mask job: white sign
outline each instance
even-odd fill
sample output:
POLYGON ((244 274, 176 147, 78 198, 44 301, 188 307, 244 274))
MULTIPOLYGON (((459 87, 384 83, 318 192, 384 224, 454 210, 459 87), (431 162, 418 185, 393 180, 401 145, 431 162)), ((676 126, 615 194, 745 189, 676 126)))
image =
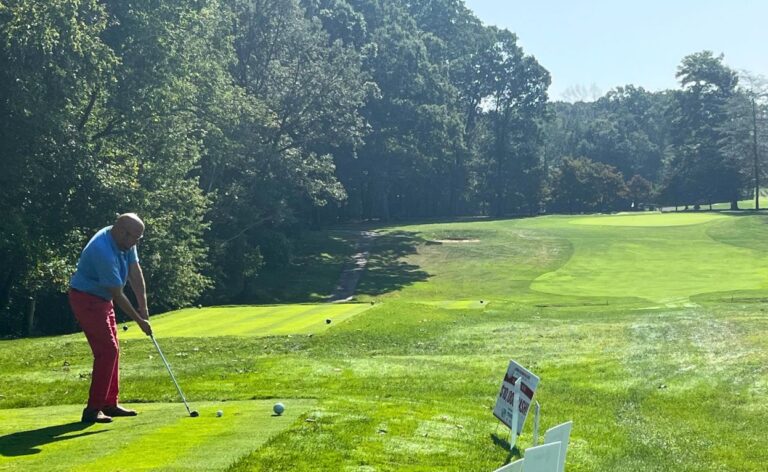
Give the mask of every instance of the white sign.
POLYGON ((507 426, 517 435, 521 433, 529 409, 532 402, 535 391, 539 382, 539 378, 535 375, 514 361, 510 361, 507 372, 502 383, 502 386, 493 411, 494 415, 507 426), (519 388, 519 394, 516 396, 515 382, 520 379, 519 388), (515 414, 515 404, 517 404, 517 414, 515 414), (512 426, 515 422, 515 419, 517 423, 516 428, 512 426))

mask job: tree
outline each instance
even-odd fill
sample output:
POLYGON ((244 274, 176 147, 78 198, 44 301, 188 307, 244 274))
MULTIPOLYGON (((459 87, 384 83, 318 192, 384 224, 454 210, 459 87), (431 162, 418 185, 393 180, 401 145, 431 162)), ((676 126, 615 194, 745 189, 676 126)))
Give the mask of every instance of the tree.
POLYGON ((762 158, 768 148, 768 82, 763 76, 756 76, 747 72, 742 72, 740 79, 741 85, 738 90, 728 101, 726 105, 727 118, 719 129, 723 136, 720 142, 723 156, 730 161, 736 162, 741 171, 744 181, 751 181, 755 204, 755 209, 760 209, 760 187, 761 177, 764 172, 762 168, 762 158))
MULTIPOLYGON (((4 258, 0 304, 12 313, 21 313, 28 297, 45 303, 38 329, 51 333, 71 329, 63 295, 79 251, 96 229, 114 220, 117 213, 136 210, 149 224, 142 257, 154 308, 159 310, 191 303, 208 284, 200 274, 206 258, 201 236, 205 228, 202 216, 208 206, 193 172, 202 153, 203 116, 209 112, 206 82, 212 77, 207 73, 220 69, 218 2, 214 0, 183 4, 133 4, 82 0, 42 2, 20 0, 0 9, 0 62, 0 91, 3 110, 0 127, 4 168, 1 205, 8 205, 1 241, 14 241, 0 250, 4 258)), ((19 323, 4 326, 10 331, 19 332, 19 323)))
POLYGON ((636 174, 627 183, 627 196, 631 202, 631 208, 636 211, 641 210, 643 204, 648 204, 653 194, 653 187, 651 183, 641 176, 636 174))
POLYGON ((562 95, 564 101, 574 103, 583 102, 592 102, 596 101, 601 97, 602 92, 596 83, 591 83, 588 87, 582 84, 578 84, 567 87, 563 92, 562 95))
MULTIPOLYGON (((285 241, 279 235, 293 225, 298 225, 318 207, 345 200, 347 194, 335 175, 334 154, 353 151, 360 143, 365 124, 358 112, 365 94, 365 76, 361 73, 360 54, 341 39, 332 40, 316 19, 307 18, 304 10, 295 0, 261 0, 256 2, 233 0, 227 3, 234 56, 230 69, 235 87, 233 94, 236 100, 221 128, 218 153, 209 153, 203 160, 202 184, 214 200, 208 242, 212 250, 212 275, 218 290, 210 296, 212 300, 248 299, 247 282, 255 277, 264 258, 264 248, 276 241, 285 241)), ((288 255, 290 251, 273 252, 288 255)))
POLYGON ((607 165, 584 158, 566 158, 555 172, 552 189, 552 199, 550 203, 550 210, 557 212, 578 213, 599 211, 603 212, 614 211, 626 208, 626 199, 628 192, 621 173, 611 166, 607 165))
POLYGON ((366 17, 370 41, 364 48, 363 65, 371 80, 370 92, 361 111, 370 129, 357 153, 359 173, 345 181, 345 185, 354 189, 352 205, 359 208, 363 217, 386 219, 398 217, 449 213, 452 163, 463 150, 460 122, 454 105, 455 91, 448 80, 445 65, 432 61, 444 51, 445 44, 436 36, 418 29, 417 18, 411 16, 404 2, 393 0, 379 2, 355 1, 349 2, 366 17))
POLYGON ((532 56, 526 56, 517 44, 517 36, 505 30, 495 30, 496 39, 487 66, 493 83, 487 103, 487 133, 485 165, 480 169, 483 174, 480 180, 486 182, 490 191, 489 198, 491 214, 500 216, 510 209, 525 208, 531 213, 538 211, 528 202, 519 198, 523 195, 540 195, 543 173, 538 170, 541 165, 539 153, 542 139, 541 123, 545 115, 548 89, 550 78, 548 73, 532 56))
POLYGON ((207 225, 203 218, 210 204, 200 187, 197 169, 206 151, 204 145, 206 134, 216 131, 210 116, 217 115, 219 103, 231 92, 222 79, 230 58, 229 51, 222 46, 226 24, 220 14, 221 4, 216 0, 207 0, 193 3, 109 3, 110 24, 103 34, 103 41, 121 58, 113 84, 105 93, 105 126, 95 135, 101 148, 100 156, 117 178, 112 182, 110 192, 114 199, 101 213, 92 215, 92 223, 111 220, 112 213, 134 208, 145 220, 148 227, 142 250, 142 259, 153 306, 161 310, 192 304, 211 282, 201 274, 208 261, 203 235, 207 225))
POLYGON ((366 44, 368 34, 366 22, 364 16, 344 0, 301 0, 301 5, 306 11, 305 17, 309 19, 316 18, 320 20, 324 31, 328 34, 331 41, 339 40, 347 46, 352 46, 358 50, 366 44))
POLYGON ((108 16, 103 6, 94 0, 41 2, 18 1, 0 5, 0 161, 0 213, 4 214, 0 228, 0 316, 0 330, 19 332, 20 315, 26 304, 47 293, 64 290, 75 261, 74 245, 81 235, 72 223, 102 201, 104 194, 99 191, 101 171, 91 157, 98 151, 90 136, 104 123, 97 118, 103 102, 97 92, 109 86, 117 61, 116 55, 99 39, 107 25, 108 16))
POLYGON ((724 65, 722 55, 716 57, 710 50, 686 56, 678 68, 677 76, 683 88, 674 94, 674 101, 670 111, 672 118, 671 136, 673 157, 669 162, 666 172, 670 177, 665 180, 667 185, 687 185, 674 191, 662 189, 662 195, 678 194, 689 200, 685 203, 697 204, 730 201, 732 208, 736 208, 743 182, 737 163, 723 155, 720 145, 723 135, 720 128, 727 119, 726 104, 734 96, 738 80, 736 73, 724 65))
POLYGON ((640 175, 652 182, 658 182, 666 148, 669 142, 669 121, 665 115, 670 95, 665 92, 650 93, 639 87, 627 85, 609 91, 606 95, 591 103, 577 103, 571 104, 560 102, 551 105, 553 120, 545 126, 547 136, 545 154, 548 165, 557 166, 563 156, 579 155, 614 166, 625 175, 640 175))
POLYGON ((452 133, 450 140, 453 144, 450 154, 453 158, 446 163, 450 168, 448 203, 448 213, 454 215, 471 210, 469 202, 470 168, 472 160, 477 157, 476 138, 477 132, 476 127, 483 99, 489 95, 492 84, 488 69, 484 67, 493 44, 492 30, 484 27, 478 18, 459 0, 428 0, 421 2, 407 2, 408 7, 420 28, 434 36, 427 43, 431 62, 435 65, 451 88, 447 104, 463 128, 459 135, 452 133))

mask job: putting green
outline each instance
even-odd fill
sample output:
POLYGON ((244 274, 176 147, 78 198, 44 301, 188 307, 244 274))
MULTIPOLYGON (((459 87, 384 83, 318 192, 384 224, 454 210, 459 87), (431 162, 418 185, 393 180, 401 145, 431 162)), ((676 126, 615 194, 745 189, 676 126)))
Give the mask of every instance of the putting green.
MULTIPOLYGON (((533 290, 550 294, 604 297, 636 297, 659 303, 678 305, 687 303, 689 297, 705 293, 768 289, 768 254, 758 245, 739 247, 734 241, 735 227, 747 220, 716 214, 673 214, 631 217, 631 221, 666 221, 668 217, 670 224, 663 227, 645 227, 641 225, 621 227, 613 227, 609 224, 576 228, 566 234, 573 247, 573 254, 567 262, 556 270, 538 276, 530 285, 533 290), (680 222, 691 223, 684 226, 680 222)), ((590 221, 619 221, 628 216, 585 218, 590 221)))
POLYGON ((267 400, 195 403, 191 405, 201 413, 199 418, 189 418, 182 404, 158 403, 131 405, 140 411, 140 415, 133 418, 117 418, 113 423, 86 425, 78 421, 82 406, 71 405, 51 407, 0 410, 0 471, 49 471, 56 470, 89 471, 126 470, 223 470, 242 457, 257 449, 271 437, 288 428, 297 418, 316 405, 316 400, 290 399, 281 401, 287 406, 282 416, 272 414, 272 406, 278 400, 267 400), (224 412, 223 417, 216 417, 217 409, 224 412))
MULTIPOLYGON (((262 336, 319 333, 370 308, 371 304, 295 304, 289 305, 254 306, 230 306, 199 308, 189 308, 151 317, 152 328, 158 338, 177 337, 244 336, 262 336)), ((121 331, 119 335, 120 339, 137 339, 145 336, 133 323, 128 323, 130 329, 126 332, 121 331)))
POLYGON ((727 216, 716 213, 627 213, 623 214, 585 217, 571 219, 570 224, 585 225, 616 226, 640 226, 644 227, 675 226, 692 225, 710 222, 719 219, 727 218, 727 216))

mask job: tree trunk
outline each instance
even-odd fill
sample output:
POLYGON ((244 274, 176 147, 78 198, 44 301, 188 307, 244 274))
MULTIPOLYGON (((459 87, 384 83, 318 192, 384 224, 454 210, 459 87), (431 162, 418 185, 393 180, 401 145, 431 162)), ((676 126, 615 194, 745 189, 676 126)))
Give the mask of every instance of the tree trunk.
POLYGON ((753 125, 753 147, 754 169, 755 206, 755 210, 759 210, 759 195, 760 191, 759 172, 758 147, 757 132, 757 116, 755 99, 752 97, 753 125))
POLYGON ((2 279, 0 282, 0 310, 7 308, 10 303, 10 297, 11 291, 16 275, 15 264, 17 259, 11 259, 9 266, 4 272, 2 279))
POLYGON ((26 308, 26 323, 25 325, 26 331, 25 335, 30 336, 33 334, 36 305, 36 299, 33 295, 28 298, 28 303, 26 308))
POLYGON ((455 152, 454 159, 450 175, 450 183, 448 207, 448 211, 449 215, 454 217, 458 215, 458 206, 459 196, 463 191, 461 178, 463 165, 462 155, 460 156, 459 152, 455 152))

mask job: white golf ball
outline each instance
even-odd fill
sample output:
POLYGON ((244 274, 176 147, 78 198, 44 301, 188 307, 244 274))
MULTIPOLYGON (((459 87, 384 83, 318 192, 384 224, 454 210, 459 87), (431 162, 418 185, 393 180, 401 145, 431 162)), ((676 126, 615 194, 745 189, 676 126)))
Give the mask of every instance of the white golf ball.
POLYGON ((218 410, 216 413, 217 418, 218 417, 222 417, 224 413, 223 412, 222 410, 218 410))
POLYGON ((282 403, 278 402, 273 406, 273 410, 276 415, 280 415, 284 412, 285 408, 285 407, 282 403))

